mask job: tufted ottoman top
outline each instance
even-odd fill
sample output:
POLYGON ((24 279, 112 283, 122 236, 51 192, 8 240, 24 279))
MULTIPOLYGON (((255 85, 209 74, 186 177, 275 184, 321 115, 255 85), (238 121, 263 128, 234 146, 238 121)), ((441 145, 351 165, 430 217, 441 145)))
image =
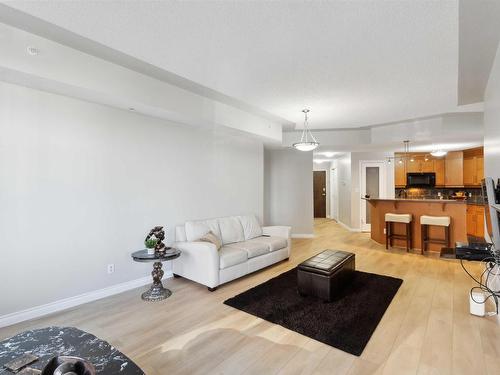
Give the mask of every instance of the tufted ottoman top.
POLYGON ((339 269, 343 267, 343 265, 354 258, 355 254, 348 252, 337 250, 332 250, 328 249, 330 250, 325 250, 318 254, 312 257, 298 265, 298 269, 305 271, 324 275, 328 276, 334 273, 339 269))

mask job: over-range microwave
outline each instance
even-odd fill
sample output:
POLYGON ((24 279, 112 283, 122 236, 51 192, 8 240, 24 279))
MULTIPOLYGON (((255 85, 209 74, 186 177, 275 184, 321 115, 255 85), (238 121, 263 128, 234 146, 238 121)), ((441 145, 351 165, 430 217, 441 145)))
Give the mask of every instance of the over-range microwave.
POLYGON ((435 173, 407 173, 407 187, 433 187, 435 186, 436 178, 435 173))

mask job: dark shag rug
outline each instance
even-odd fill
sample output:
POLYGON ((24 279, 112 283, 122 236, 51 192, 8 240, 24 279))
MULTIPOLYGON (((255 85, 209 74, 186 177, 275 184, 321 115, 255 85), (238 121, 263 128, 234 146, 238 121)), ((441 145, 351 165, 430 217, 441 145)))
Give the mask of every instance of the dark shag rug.
POLYGON ((354 355, 360 356, 371 336, 402 283, 402 279, 356 271, 350 284, 343 288, 332 302, 325 302, 313 297, 301 297, 297 291, 297 272, 295 268, 225 301, 225 304, 284 327, 354 355))

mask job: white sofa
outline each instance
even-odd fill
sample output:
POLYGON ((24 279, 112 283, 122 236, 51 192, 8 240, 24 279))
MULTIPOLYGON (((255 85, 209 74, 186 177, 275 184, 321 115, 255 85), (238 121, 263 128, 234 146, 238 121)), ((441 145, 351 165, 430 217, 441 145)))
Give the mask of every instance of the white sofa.
POLYGON ((289 258, 291 244, 290 237, 291 227, 285 226, 273 226, 261 227, 254 215, 226 217, 199 221, 187 221, 184 226, 176 226, 176 241, 174 246, 182 251, 181 256, 173 261, 173 276, 186 278, 207 286, 209 290, 213 291, 220 285, 273 264, 282 260, 289 258), (196 241, 209 232, 210 230, 221 239, 222 246, 218 251, 213 243, 196 241))

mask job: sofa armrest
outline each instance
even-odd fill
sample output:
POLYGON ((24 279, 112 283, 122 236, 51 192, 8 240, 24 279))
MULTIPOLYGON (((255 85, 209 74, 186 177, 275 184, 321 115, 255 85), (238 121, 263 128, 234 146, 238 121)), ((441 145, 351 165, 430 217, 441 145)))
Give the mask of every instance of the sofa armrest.
POLYGON ((289 226, 264 226, 266 227, 262 227, 263 233, 265 235, 272 236, 281 237, 289 239, 291 236, 291 227, 289 226))
POLYGON ((218 251, 214 244, 206 242, 176 242, 173 246, 181 251, 181 256, 173 261, 173 273, 202 284, 207 286, 213 288, 219 285, 219 274, 220 264, 218 251))

